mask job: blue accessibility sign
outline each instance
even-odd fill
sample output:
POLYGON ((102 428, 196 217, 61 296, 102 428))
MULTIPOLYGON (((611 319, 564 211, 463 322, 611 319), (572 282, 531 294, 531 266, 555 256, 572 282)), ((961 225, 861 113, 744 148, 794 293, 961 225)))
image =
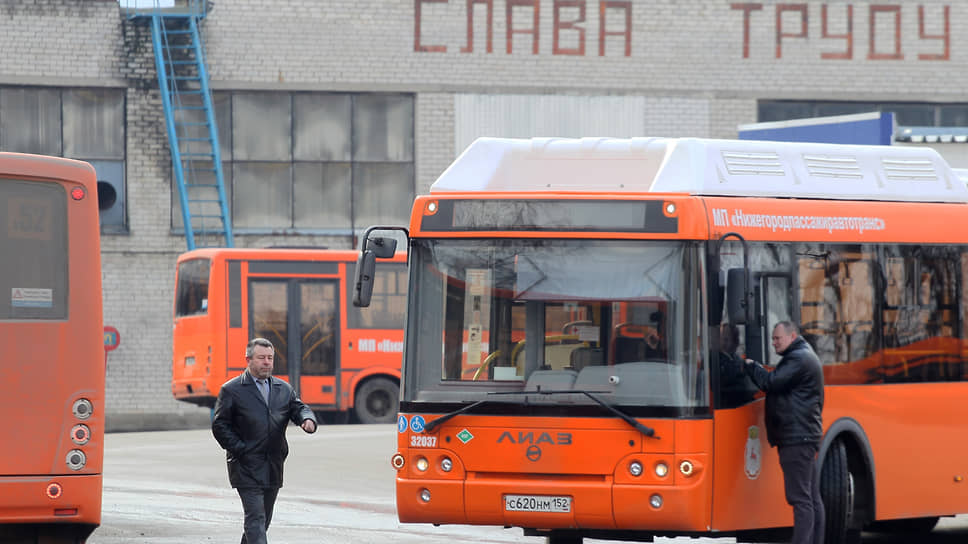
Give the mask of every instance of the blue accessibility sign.
POLYGON ((407 431, 408 425, 407 417, 401 414, 398 418, 398 433, 403 433, 407 431))
POLYGON ((417 415, 412 417, 410 424, 410 429, 414 432, 423 432, 425 425, 425 419, 421 416, 417 415))

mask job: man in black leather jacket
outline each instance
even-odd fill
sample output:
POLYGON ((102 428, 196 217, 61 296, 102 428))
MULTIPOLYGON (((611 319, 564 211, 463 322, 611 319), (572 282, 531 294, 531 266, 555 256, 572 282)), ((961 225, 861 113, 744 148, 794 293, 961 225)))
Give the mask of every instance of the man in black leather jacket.
POLYGON ((271 376, 274 360, 274 348, 268 340, 255 337, 246 346, 247 371, 223 384, 216 401, 212 426, 213 435, 221 447, 226 450, 228 473, 231 486, 237 489, 243 504, 244 516, 244 532, 241 540, 242 544, 267 544, 266 532, 271 520, 274 503, 283 482, 283 465, 289 451, 285 435, 289 421, 299 425, 309 434, 316 431, 316 420, 312 410, 301 401, 287 382, 271 376))
POLYGON ((797 332, 797 327, 787 320, 775 325, 772 336, 772 344, 777 354, 783 356, 772 373, 751 360, 746 360, 745 370, 756 385, 766 393, 765 417, 768 442, 777 448, 784 479, 786 500, 793 507, 794 517, 793 544, 822 544, 824 536, 824 508, 820 497, 818 473, 815 459, 823 433, 822 412, 824 398, 822 365, 813 350, 797 332))

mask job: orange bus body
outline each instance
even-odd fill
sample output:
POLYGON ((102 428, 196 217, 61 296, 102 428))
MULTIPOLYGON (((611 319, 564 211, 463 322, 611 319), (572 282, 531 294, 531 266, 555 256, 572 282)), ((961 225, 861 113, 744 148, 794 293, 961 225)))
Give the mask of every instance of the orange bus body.
MULTIPOLYGON (((824 437, 817 460, 828 517, 827 544, 854 542, 861 531, 896 522, 930 530, 937 518, 968 512, 968 426, 963 413, 968 391, 968 207, 965 189, 943 164, 935 177, 957 193, 952 202, 877 201, 858 197, 778 198, 641 190, 547 189, 525 191, 440 189, 416 199, 409 228, 411 277, 407 344, 395 466, 397 514, 402 522, 515 526, 554 542, 572 542, 585 537, 634 539, 673 535, 763 537, 788 530, 793 521, 776 452, 766 441, 762 392, 732 404, 725 395, 725 372, 715 363, 721 322, 733 319, 713 313, 716 279, 730 302, 727 272, 739 267, 751 278, 750 303, 764 314, 741 324, 746 355, 775 364, 779 359, 768 347, 769 332, 777 320, 791 318, 821 357, 825 376, 824 437), (603 247, 601 269, 622 266, 606 252, 675 242, 696 250, 695 258, 670 274, 697 275, 679 293, 690 298, 678 363, 685 375, 699 368, 692 401, 665 415, 626 397, 613 403, 655 434, 651 435, 575 394, 590 364, 609 368, 591 390, 606 397, 637 376, 619 371, 612 325, 646 297, 633 293, 596 307, 593 299, 623 282, 611 277, 593 288, 595 267, 566 257, 589 244, 603 247), (568 358, 561 359, 546 344, 538 368, 514 359, 506 373, 466 372, 468 320, 485 333, 481 354, 499 334, 497 300, 503 296, 519 315, 554 304, 567 309, 589 307, 590 324, 568 358), (641 204, 646 217, 660 209, 665 218, 639 229, 618 227, 625 209, 641 204), (484 314, 449 310, 449 301, 466 294, 484 314), (448 315, 436 328, 425 316, 424 298, 448 315), (456 264, 474 254, 465 274, 456 264), (600 213, 576 220, 589 205, 600 213), (578 350, 591 350, 593 359, 576 357, 578 350), (589 275, 565 288, 570 276, 589 275), (675 228, 663 231, 666 219, 674 219, 675 228), (608 311, 617 312, 612 322, 600 317, 608 311), (744 250, 753 254, 748 265, 742 264, 744 250), (481 254, 501 254, 489 264, 481 254)), ((763 143, 749 152, 744 142, 713 141, 711 157, 729 152, 767 155, 772 145, 807 159, 822 152, 844 161, 871 151, 847 146, 820 146, 799 151, 796 144, 763 143)), ((509 347, 528 349, 515 333, 506 332, 509 341, 483 358, 499 357, 509 347)), ((933 158, 901 156, 895 161, 927 169, 933 158)), ((547 312, 534 320, 534 333, 548 337, 547 312)), ((536 176, 533 164, 525 164, 536 185, 554 186, 555 178, 536 176)), ((441 179, 460 177, 459 160, 441 179)), ((683 303, 671 294, 666 311, 683 303)), ((563 168, 582 170, 576 159, 563 168)))
POLYGON ((276 347, 275 375, 296 385, 302 399, 327 420, 338 421, 353 413, 362 422, 394 422, 399 386, 405 300, 405 253, 380 266, 376 275, 383 280, 377 297, 385 306, 360 311, 347 302, 357 254, 349 250, 301 249, 233 249, 197 249, 179 256, 178 263, 173 339, 172 392, 176 399, 212 408, 222 384, 245 369, 244 347, 251 337, 264 336, 276 347))
POLYGON ((100 524, 105 403, 105 353, 103 339, 98 204, 95 171, 88 163, 51 157, 0 152, 0 252, 5 256, 0 263, 0 335, 6 361, 4 394, 0 395, 0 406, 8 422, 0 450, 0 533, 17 541, 59 541, 82 542, 100 524))

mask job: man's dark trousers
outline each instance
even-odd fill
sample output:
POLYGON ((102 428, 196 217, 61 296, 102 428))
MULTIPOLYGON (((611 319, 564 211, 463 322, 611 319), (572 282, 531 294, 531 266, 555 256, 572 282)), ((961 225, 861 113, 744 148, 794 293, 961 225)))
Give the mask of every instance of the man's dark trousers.
POLYGON ((244 533, 241 540, 241 544, 267 544, 266 532, 270 524, 275 500, 279 492, 279 488, 240 487, 236 489, 241 497, 244 513, 244 533))
POLYGON ((819 447, 817 443, 808 442, 800 444, 778 447, 779 459, 784 478, 786 500, 794 509, 794 529, 791 544, 823 544, 825 513, 819 489, 819 481, 815 459, 819 447))

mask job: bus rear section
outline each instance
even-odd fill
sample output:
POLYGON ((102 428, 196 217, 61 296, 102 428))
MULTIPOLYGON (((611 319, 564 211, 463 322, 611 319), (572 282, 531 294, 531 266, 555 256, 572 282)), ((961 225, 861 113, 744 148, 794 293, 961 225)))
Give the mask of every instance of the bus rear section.
POLYGON ((0 397, 0 409, 9 422, 0 451, 0 534, 20 542, 83 542, 100 523, 104 429, 104 360, 98 210, 95 173, 89 164, 58 158, 0 153, 0 253, 8 257, 0 260, 0 342, 10 366, 5 369, 5 391, 0 397))
POLYGON ((276 348, 275 375, 292 383, 304 402, 311 406, 323 420, 334 422, 346 421, 351 416, 364 423, 395 421, 398 398, 406 290, 406 257, 403 253, 380 266, 376 274, 380 307, 362 310, 346 305, 352 287, 347 281, 355 272, 355 252, 319 249, 199 249, 180 256, 177 267, 173 333, 172 390, 176 399, 212 408, 222 383, 245 370, 244 347, 251 336, 268 338, 276 348))

